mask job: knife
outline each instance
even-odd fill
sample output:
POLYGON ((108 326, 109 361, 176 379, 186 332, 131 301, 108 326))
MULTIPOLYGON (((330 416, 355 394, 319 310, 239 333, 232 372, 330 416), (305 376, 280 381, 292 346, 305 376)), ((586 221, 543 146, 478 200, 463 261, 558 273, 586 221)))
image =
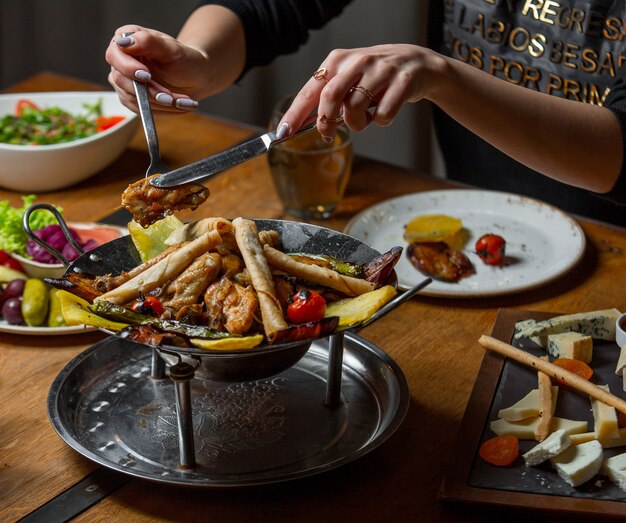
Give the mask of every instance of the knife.
MULTIPOLYGON (((160 188, 169 188, 178 186, 185 183, 194 182, 202 182, 225 170, 265 153, 273 146, 297 136, 310 132, 316 127, 317 115, 313 114, 307 118, 299 130, 291 136, 277 140, 276 131, 271 131, 228 149, 190 164, 163 174, 150 180, 151 185, 160 188)), ((341 115, 334 120, 336 124, 344 123, 341 115)))

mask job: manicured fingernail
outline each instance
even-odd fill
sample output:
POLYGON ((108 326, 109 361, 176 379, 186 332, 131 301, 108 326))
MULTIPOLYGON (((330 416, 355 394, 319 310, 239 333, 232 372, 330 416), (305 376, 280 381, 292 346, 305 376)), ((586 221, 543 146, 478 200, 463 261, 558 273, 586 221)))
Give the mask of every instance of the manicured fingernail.
POLYGON ((135 40, 133 37, 129 36, 125 36, 120 38, 116 41, 116 44, 120 47, 129 47, 135 44, 135 40))
POLYGON ((194 109, 198 107, 198 102, 195 101, 190 99, 185 98, 181 98, 176 100, 175 104, 177 108, 182 109, 194 109))
POLYGON ((278 140, 282 140, 289 132, 290 128, 290 126, 288 122, 283 122, 277 129, 276 133, 276 137, 278 140))
POLYGON ((322 134, 322 139, 325 143, 329 144, 333 142, 333 137, 327 136, 323 136, 322 134))
POLYGON ((141 81, 147 82, 151 80, 151 74, 146 71, 142 70, 137 70, 135 73, 135 78, 141 81))
POLYGON ((165 93, 158 93, 155 97, 156 102, 160 104, 161 105, 167 106, 171 106, 173 103, 173 97, 165 93))

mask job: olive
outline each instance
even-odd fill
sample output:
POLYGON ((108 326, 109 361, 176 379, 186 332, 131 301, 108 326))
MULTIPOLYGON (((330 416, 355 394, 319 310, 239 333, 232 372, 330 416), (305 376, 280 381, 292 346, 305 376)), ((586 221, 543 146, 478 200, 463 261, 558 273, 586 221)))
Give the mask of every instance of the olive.
POLYGON ((25 285, 25 281, 21 279, 16 279, 9 281, 5 287, 4 291, 7 298, 18 297, 22 295, 25 285))
POLYGON ((8 323, 14 325, 20 325, 24 322, 21 310, 21 299, 17 297, 11 297, 2 305, 2 314, 8 323))
MULTIPOLYGON (((8 298, 8 297, 6 294, 4 289, 0 286, 0 311, 2 307, 8 298)), ((0 317, 1 317, 1 313, 0 312, 0 317)))

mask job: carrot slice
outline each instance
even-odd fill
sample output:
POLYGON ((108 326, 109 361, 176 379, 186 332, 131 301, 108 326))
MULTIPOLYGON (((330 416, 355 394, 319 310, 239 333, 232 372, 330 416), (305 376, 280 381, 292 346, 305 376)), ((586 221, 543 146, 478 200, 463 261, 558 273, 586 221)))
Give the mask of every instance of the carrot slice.
MULTIPOLYGON (((593 375, 593 370, 584 362, 580 360, 573 359, 567 358, 556 358, 552 363, 575 374, 588 381, 590 380, 593 375)), ((556 378, 559 384, 567 387, 567 385, 557 377, 556 378)))
POLYGON ((479 448, 479 455, 484 461, 497 466, 507 466, 514 462, 519 454, 519 441, 517 437, 513 435, 500 435, 485 441, 479 448))

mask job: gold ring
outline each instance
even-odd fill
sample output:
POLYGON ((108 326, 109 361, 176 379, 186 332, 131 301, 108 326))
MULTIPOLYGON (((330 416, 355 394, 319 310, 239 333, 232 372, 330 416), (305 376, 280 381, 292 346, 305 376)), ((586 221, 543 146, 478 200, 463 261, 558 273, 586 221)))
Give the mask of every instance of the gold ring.
POLYGON ((320 80, 320 79, 324 80, 325 83, 328 83, 328 80, 326 76, 327 72, 328 72, 327 68, 321 68, 319 69, 313 73, 313 78, 317 79, 315 80, 320 80))
POLYGON ((367 97, 370 101, 371 103, 374 99, 374 95, 366 88, 360 85, 355 85, 350 89, 350 93, 354 92, 352 91, 357 91, 361 93, 367 97))
POLYGON ((318 116, 318 120, 323 123, 326 124, 338 124, 343 122, 343 116, 341 115, 336 118, 329 118, 325 116, 327 115, 322 114, 318 116))

